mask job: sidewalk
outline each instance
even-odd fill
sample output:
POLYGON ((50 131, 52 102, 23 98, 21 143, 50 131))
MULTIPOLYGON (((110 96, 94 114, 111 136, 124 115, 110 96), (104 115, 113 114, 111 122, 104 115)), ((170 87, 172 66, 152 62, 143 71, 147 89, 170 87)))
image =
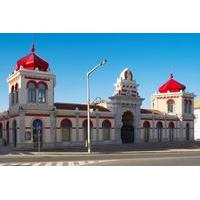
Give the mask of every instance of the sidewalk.
MULTIPOLYGON (((162 143, 158 144, 154 143, 144 144, 131 144, 111 145, 103 145, 93 146, 92 149, 92 153, 95 154, 102 154, 100 153, 107 154, 115 153, 130 152, 148 152, 152 151, 153 152, 158 151, 162 152, 183 151, 200 151, 200 142, 193 142, 187 143, 189 142, 185 143, 173 143, 169 144, 162 143)), ((13 148, 7 147, 0 147, 0 155, 9 155, 13 156, 15 155, 19 156, 44 155, 88 155, 87 150, 86 148, 82 147, 71 147, 63 149, 44 149, 40 151, 42 152, 37 152, 37 150, 22 150, 24 149, 16 150, 11 149, 13 148)))

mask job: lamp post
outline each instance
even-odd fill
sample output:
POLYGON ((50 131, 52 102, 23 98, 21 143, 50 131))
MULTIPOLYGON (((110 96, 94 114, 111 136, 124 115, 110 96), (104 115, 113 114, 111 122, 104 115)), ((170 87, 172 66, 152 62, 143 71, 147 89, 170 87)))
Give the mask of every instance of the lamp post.
POLYGON ((107 60, 105 59, 103 60, 98 64, 91 69, 91 70, 87 72, 86 77, 87 75, 87 145, 88 153, 91 153, 91 140, 90 125, 90 85, 89 78, 92 73, 93 72, 99 67, 105 65, 107 62, 107 60))

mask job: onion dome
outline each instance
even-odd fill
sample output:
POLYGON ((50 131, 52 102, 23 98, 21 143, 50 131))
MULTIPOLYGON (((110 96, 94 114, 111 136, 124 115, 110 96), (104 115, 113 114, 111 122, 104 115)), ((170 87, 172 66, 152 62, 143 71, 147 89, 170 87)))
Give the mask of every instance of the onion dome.
POLYGON ((39 71, 48 71, 49 64, 37 55, 35 53, 34 43, 31 50, 31 53, 28 55, 24 57, 17 61, 17 63, 15 67, 16 72, 17 71, 19 70, 21 66, 25 69, 30 70, 35 70, 37 67, 39 71))
POLYGON ((186 88, 186 86, 182 84, 175 80, 174 81, 173 74, 170 74, 170 79, 160 87, 159 88, 159 92, 161 93, 174 92, 178 92, 182 90, 183 92, 186 88))

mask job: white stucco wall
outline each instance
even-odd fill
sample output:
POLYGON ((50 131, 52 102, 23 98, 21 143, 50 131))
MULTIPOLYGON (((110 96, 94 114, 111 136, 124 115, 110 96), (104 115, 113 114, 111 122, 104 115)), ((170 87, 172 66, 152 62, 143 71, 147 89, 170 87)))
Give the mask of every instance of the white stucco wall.
POLYGON ((194 111, 195 116, 194 129, 194 136, 195 140, 200 140, 200 108, 196 109, 194 111))

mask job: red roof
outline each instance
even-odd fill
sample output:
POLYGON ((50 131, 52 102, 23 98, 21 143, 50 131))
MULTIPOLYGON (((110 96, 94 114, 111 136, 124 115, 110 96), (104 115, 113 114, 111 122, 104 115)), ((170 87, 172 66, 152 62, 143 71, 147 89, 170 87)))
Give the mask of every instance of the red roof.
POLYGON ((49 64, 41 58, 35 54, 35 51, 34 44, 31 50, 31 53, 28 55, 24 57, 17 61, 17 63, 15 67, 15 69, 17 72, 20 68, 20 66, 24 66, 22 67, 29 70, 36 70, 34 69, 38 68, 38 70, 43 71, 47 71, 48 69, 49 64))
POLYGON ((141 109, 141 113, 144 114, 153 114, 160 115, 165 114, 165 113, 158 110, 150 109, 141 109))
MULTIPOLYGON (((64 103, 54 103, 54 105, 56 108, 56 109, 71 110, 75 110, 77 108, 82 111, 86 111, 87 109, 87 104, 80 104, 64 103)), ((104 112, 111 112, 108 109, 98 105, 90 105, 90 108, 94 110, 98 109, 99 111, 104 112)))
POLYGON ((173 74, 170 74, 170 79, 159 88, 159 92, 162 93, 167 93, 168 91, 171 92, 178 92, 182 90, 184 91, 186 87, 186 86, 173 79, 173 74))

